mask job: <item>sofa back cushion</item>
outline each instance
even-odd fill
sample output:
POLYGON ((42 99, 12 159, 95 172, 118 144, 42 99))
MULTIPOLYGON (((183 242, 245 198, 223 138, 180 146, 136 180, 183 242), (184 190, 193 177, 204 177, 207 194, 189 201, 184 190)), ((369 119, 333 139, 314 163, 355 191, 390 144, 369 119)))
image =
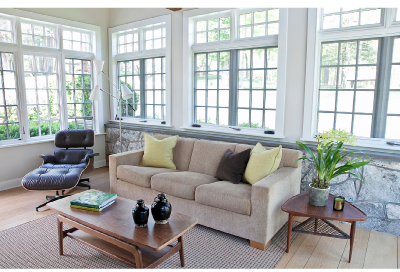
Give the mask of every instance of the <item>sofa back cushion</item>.
MULTIPOLYGON (((188 171, 189 165, 191 158, 194 144, 196 140, 196 139, 187 138, 179 137, 175 147, 173 150, 173 161, 176 166, 176 169, 182 171, 188 171)), ((159 140, 161 140, 171 136, 165 135, 154 135, 153 137, 159 140)))
MULTIPOLYGON (((279 168, 284 167, 293 167, 295 168, 300 167, 302 162, 300 161, 295 164, 294 164, 298 158, 300 158, 304 155, 301 151, 293 149, 282 148, 282 156, 279 168)), ((236 147, 235 151, 236 153, 241 152, 249 148, 254 148, 254 145, 240 144, 239 143, 236 147)), ((276 148, 274 147, 264 146, 264 148, 268 150, 271 149, 276 148)))
POLYGON ((235 150, 237 144, 233 143, 221 142, 217 141, 197 140, 194 144, 193 151, 188 171, 200 173, 205 174, 212 176, 216 176, 217 169, 223 155, 227 149, 235 150))

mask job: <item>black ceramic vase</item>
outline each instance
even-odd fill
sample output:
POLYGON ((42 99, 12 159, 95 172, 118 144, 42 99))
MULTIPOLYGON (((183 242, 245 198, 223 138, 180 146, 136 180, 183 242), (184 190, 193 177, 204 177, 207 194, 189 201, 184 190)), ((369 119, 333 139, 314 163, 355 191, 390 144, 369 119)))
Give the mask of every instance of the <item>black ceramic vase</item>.
POLYGON ((143 199, 138 199, 137 202, 136 206, 133 208, 132 213, 133 219, 134 221, 136 226, 141 227, 146 227, 147 225, 149 214, 149 208, 145 206, 144 201, 143 199))
POLYGON ((161 194, 158 194, 153 203, 151 207, 151 212, 156 224, 165 224, 167 223, 171 213, 172 207, 171 205, 166 198, 166 195, 163 193, 159 193, 161 194))

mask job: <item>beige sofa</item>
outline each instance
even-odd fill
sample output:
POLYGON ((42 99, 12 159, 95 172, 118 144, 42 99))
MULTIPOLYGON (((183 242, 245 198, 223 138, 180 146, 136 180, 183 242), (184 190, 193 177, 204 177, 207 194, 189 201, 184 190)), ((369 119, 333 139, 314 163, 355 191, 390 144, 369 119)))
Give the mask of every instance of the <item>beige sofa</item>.
MULTIPOLYGON (((138 150, 126 152, 109 156, 109 167, 111 191, 119 196, 135 200, 144 199, 146 204, 151 204, 157 193, 161 192, 165 193, 173 208, 172 211, 192 216, 198 218, 199 224, 250 240, 251 246, 264 250, 269 244, 270 240, 287 221, 287 215, 281 209, 281 205, 289 198, 299 193, 301 176, 301 162, 294 164, 296 160, 302 156, 301 151, 283 148, 281 164, 278 170, 254 184, 233 184, 228 181, 218 181, 215 177, 218 165, 223 154, 228 148, 237 153, 254 146, 241 144, 193 139, 180 137, 174 149, 173 157, 177 170, 138 166, 143 155, 143 150, 138 150)), ((168 136, 156 135, 156 139, 162 139, 168 136)))

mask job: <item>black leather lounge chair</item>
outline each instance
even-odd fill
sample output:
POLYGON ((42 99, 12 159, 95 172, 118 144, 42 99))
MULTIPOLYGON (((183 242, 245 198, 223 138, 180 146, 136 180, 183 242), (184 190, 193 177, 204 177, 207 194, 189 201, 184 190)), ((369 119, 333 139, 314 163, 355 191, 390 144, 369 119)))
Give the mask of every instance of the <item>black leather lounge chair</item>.
POLYGON ((56 150, 53 155, 39 155, 43 160, 43 165, 27 174, 22 180, 22 187, 28 190, 56 190, 56 196, 46 196, 47 201, 36 207, 36 211, 47 204, 61 198, 68 196, 63 193, 67 190, 79 186, 86 187, 90 189, 90 185, 83 183, 85 181, 89 182, 89 178, 81 179, 82 174, 92 172, 94 157, 100 154, 94 153, 92 149, 86 149, 94 146, 94 131, 89 129, 72 129, 57 132, 55 136, 55 146, 63 149, 56 150))

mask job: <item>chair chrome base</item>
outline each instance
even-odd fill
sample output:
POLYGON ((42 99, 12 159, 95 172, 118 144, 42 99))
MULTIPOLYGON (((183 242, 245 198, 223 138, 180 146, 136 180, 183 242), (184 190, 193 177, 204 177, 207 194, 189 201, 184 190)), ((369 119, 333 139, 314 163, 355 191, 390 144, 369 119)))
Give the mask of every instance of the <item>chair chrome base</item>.
POLYGON ((80 179, 77 185, 77 186, 81 187, 85 187, 89 189, 91 189, 91 186, 88 184, 82 183, 86 181, 89 182, 90 182, 89 178, 83 178, 85 179, 80 179))
POLYGON ((64 195, 64 191, 63 189, 61 194, 60 196, 57 190, 56 192, 56 196, 46 196, 46 199, 47 201, 41 204, 36 207, 36 211, 38 212, 38 209, 45 206, 49 203, 53 202, 59 199, 61 199, 70 195, 64 195))

